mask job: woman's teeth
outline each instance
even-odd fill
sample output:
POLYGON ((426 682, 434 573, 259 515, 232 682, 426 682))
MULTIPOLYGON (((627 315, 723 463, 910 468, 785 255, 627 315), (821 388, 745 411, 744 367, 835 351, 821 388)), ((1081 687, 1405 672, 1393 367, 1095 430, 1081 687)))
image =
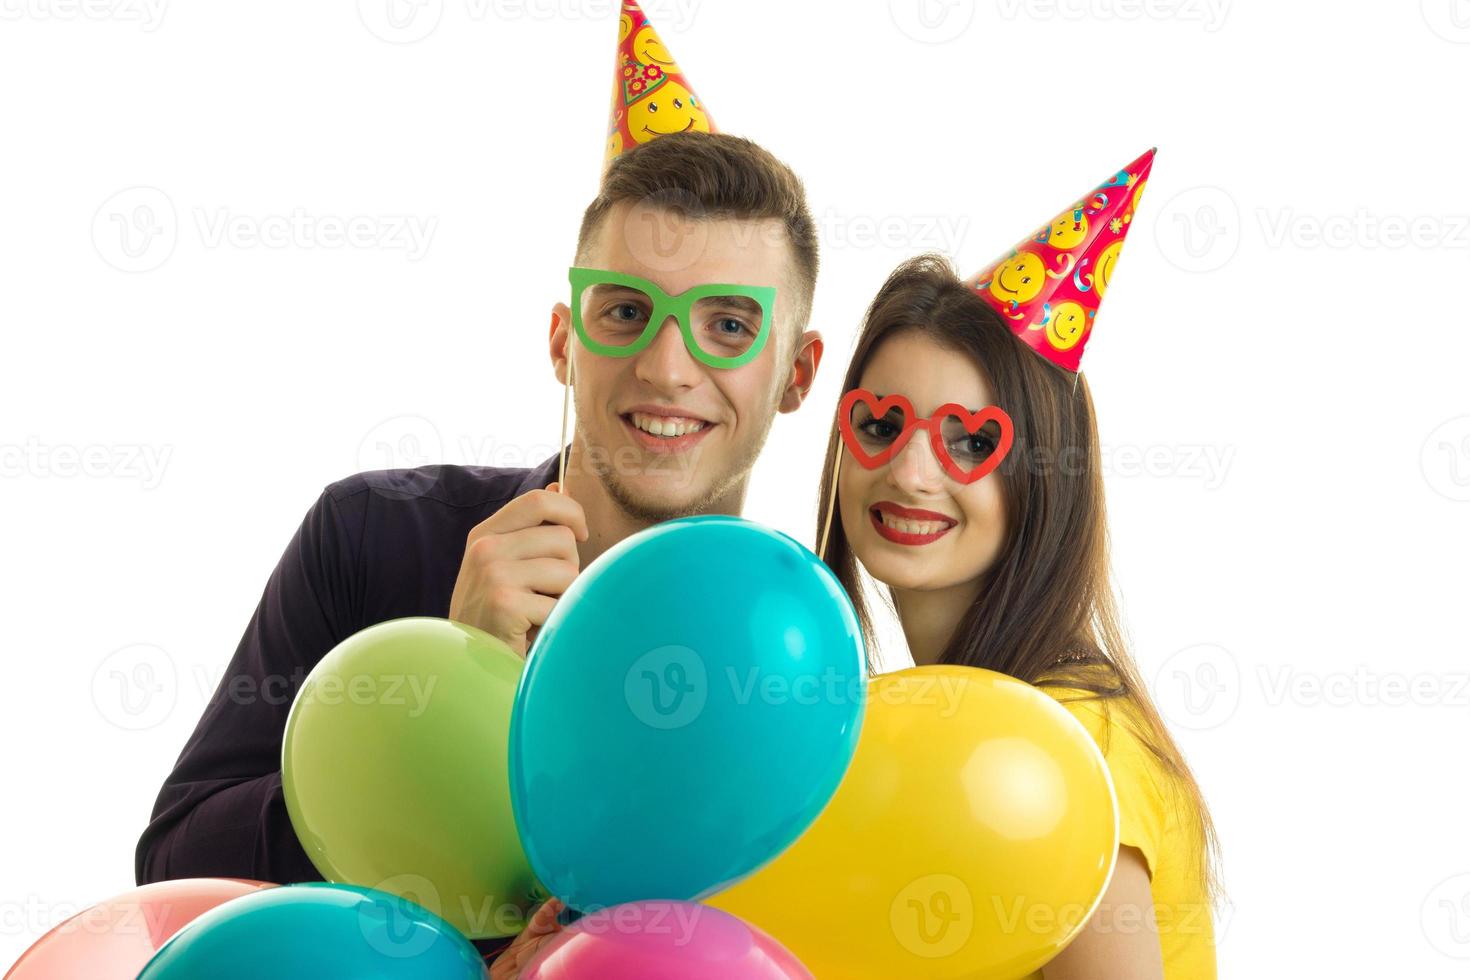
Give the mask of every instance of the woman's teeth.
POLYGON ((882 521, 885 526, 901 533, 917 535, 927 535, 934 534, 951 526, 947 523, 932 521, 917 521, 901 519, 885 512, 879 512, 882 521))
POLYGON ((699 431, 707 424, 702 420, 635 413, 631 417, 632 423, 639 429, 653 435, 668 438, 677 437, 699 431))

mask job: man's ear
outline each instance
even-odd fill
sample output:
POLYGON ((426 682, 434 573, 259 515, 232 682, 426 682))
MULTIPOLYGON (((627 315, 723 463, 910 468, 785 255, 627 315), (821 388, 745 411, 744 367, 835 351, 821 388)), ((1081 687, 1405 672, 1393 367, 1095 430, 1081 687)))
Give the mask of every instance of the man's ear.
POLYGON ((805 331, 798 340, 793 363, 787 386, 782 393, 778 409, 781 413, 790 413, 799 408, 812 387, 823 352, 824 346, 820 333, 816 331, 805 331))
POLYGON ((567 359, 571 322, 569 307, 563 303, 557 303, 552 307, 549 336, 549 349, 556 379, 562 384, 566 385, 568 364, 567 359))

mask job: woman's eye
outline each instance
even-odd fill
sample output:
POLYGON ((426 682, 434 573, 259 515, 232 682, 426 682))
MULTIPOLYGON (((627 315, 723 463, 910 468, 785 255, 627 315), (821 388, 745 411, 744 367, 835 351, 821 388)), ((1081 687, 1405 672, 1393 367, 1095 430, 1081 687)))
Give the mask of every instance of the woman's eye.
POLYGON ((896 437, 900 431, 897 426, 883 418, 870 419, 857 426, 861 432, 877 440, 888 441, 896 437))
POLYGON ((975 434, 951 444, 951 451, 970 458, 983 459, 995 451, 996 443, 991 437, 981 434, 975 434))

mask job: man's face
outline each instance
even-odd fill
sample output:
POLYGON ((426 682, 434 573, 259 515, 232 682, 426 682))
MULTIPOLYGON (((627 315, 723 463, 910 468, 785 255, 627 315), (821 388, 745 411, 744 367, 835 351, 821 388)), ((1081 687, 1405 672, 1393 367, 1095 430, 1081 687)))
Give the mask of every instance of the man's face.
MULTIPOLYGON (((596 356, 572 337, 573 389, 576 407, 576 443, 584 468, 597 473, 610 496, 629 514, 650 522, 703 512, 747 478, 777 411, 797 407, 787 390, 793 379, 793 357, 800 352, 792 320, 796 291, 792 253, 779 220, 693 220, 641 204, 620 204, 608 212, 578 264, 645 278, 672 295, 708 283, 774 286, 778 290, 767 344, 753 360, 737 368, 721 369, 704 365, 687 351, 677 322, 669 317, 647 347, 630 357, 596 356)), ((568 310, 557 306, 562 328, 572 334, 568 310)))

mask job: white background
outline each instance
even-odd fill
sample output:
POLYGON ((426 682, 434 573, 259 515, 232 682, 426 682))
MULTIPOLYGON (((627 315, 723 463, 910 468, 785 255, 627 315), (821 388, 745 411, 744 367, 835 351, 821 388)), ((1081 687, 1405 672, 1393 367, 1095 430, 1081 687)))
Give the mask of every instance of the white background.
MULTIPOLYGON (((933 248, 973 271, 1152 144, 1161 151, 1086 363, 1102 422, 1118 580, 1137 658, 1202 781, 1223 835, 1230 904, 1218 916, 1222 976, 1461 976, 1470 968, 1470 870, 1465 556, 1470 545, 1470 318, 1463 293, 1470 271, 1464 95, 1470 82, 1470 2, 1237 0, 903 0, 821 4, 768 0, 658 0, 647 9, 722 130, 755 137, 804 176, 825 246, 814 315, 829 355, 808 407, 778 421, 754 479, 747 515, 810 539, 819 455, 860 312, 893 264, 933 248)), ((561 401, 543 347, 550 305, 563 298, 577 222, 599 175, 615 33, 611 0, 404 0, 351 3, 0 0, 0 378, 0 601, 6 644, 0 703, 6 790, 0 838, 0 963, 8 963, 55 921, 132 885, 133 847, 159 787, 228 659, 282 549, 322 486, 357 470, 432 462, 532 465, 553 451, 561 401), (329 247, 320 224, 364 217, 367 242, 329 247), (304 230, 261 242, 296 214, 304 230), (416 242, 393 232, 405 218, 426 234, 416 242)))

